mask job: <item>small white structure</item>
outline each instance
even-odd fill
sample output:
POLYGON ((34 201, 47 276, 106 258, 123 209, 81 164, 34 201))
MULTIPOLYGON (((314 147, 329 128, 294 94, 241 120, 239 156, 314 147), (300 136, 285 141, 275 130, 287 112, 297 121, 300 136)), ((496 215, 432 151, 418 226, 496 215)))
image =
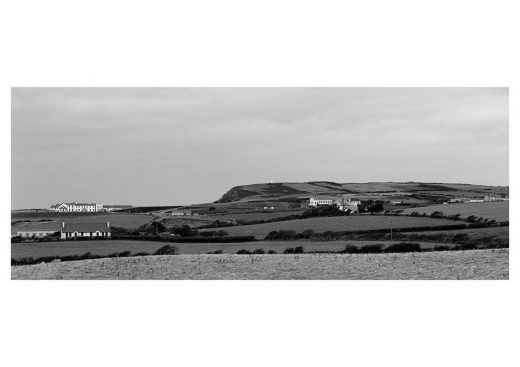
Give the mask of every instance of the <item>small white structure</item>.
POLYGON ((103 210, 103 205, 100 203, 84 203, 73 202, 69 203, 60 203, 51 205, 50 209, 56 212, 98 212, 103 210))
POLYGON ((62 222, 61 233, 61 239, 86 238, 96 237, 100 237, 111 238, 111 231, 110 227, 109 222, 103 223, 68 223, 62 222))
POLYGON ((503 201, 507 201, 509 200, 508 196, 503 196, 489 195, 485 195, 484 200, 486 202, 494 202, 503 201))
POLYGON ((333 199, 326 198, 328 199, 323 198, 319 198, 311 197, 309 200, 309 206, 316 207, 324 205, 332 205, 333 201, 333 199))
POLYGON ((19 236, 23 238, 42 238, 52 234, 58 232, 58 230, 41 230, 34 229, 30 230, 25 230, 17 231, 15 236, 19 236))
POLYGON ((345 211, 349 210, 353 213, 357 213, 360 212, 358 208, 362 201, 352 200, 349 196, 349 198, 342 197, 338 199, 328 198, 319 198, 311 197, 309 202, 309 206, 314 207, 330 205, 335 204, 340 210, 345 211))

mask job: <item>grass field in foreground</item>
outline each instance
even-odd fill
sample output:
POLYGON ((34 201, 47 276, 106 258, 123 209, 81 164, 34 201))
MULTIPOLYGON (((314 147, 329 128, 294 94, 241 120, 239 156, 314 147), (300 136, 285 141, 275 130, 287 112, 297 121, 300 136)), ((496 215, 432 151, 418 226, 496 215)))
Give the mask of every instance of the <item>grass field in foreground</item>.
MULTIPOLYGON (((11 245, 11 257, 17 259, 28 257, 34 257, 82 255, 88 252, 98 255, 106 255, 117 252, 131 251, 133 254, 141 252, 153 253, 162 246, 169 245, 176 246, 181 254, 206 254, 220 249, 227 254, 235 254, 238 250, 245 249, 252 251, 256 249, 262 249, 266 251, 273 250, 280 254, 289 247, 303 246, 306 251, 339 251, 344 249, 347 244, 361 246, 377 243, 388 245, 401 241, 331 241, 327 242, 311 241, 263 241, 239 243, 172 243, 145 241, 135 241, 117 240, 107 241, 101 240, 99 241, 76 241, 29 243, 16 243, 11 245)), ((437 245, 451 246, 447 244, 420 242, 422 248, 432 248, 437 245)))
POLYGON ((408 208, 403 211, 404 214, 409 214, 413 212, 424 213, 428 215, 436 211, 440 211, 446 215, 451 215, 460 214, 462 218, 466 218, 472 215, 489 219, 489 220, 504 221, 509 221, 509 204, 508 200, 503 202, 466 203, 447 204, 436 205, 424 207, 408 208))
POLYGON ((188 255, 98 259, 11 267, 11 279, 18 279, 246 279, 509 279, 509 251, 505 249, 489 250, 448 251, 418 253, 353 255, 349 254, 258 255, 188 255))
POLYGON ((240 236, 247 235, 254 236, 259 239, 263 239, 268 234, 272 231, 283 230, 293 230, 299 233, 308 230, 312 230, 316 232, 337 231, 349 231, 368 230, 397 228, 459 224, 461 223, 451 220, 423 217, 389 216, 379 215, 358 215, 354 216, 334 217, 320 217, 305 219, 241 226, 218 228, 226 231, 232 236, 240 236))

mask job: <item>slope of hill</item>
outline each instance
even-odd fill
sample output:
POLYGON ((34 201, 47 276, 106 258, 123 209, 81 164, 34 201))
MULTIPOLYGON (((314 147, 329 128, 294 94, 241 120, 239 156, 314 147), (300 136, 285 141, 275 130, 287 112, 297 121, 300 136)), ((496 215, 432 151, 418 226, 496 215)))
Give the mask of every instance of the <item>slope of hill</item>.
POLYGON ((451 197, 482 197, 487 194, 509 195, 509 187, 460 184, 428 183, 414 182, 397 183, 393 182, 345 183, 338 183, 326 181, 315 181, 300 183, 266 183, 235 186, 214 203, 223 203, 251 201, 295 199, 305 199, 313 195, 336 196, 348 196, 365 200, 386 198, 388 200, 400 201, 412 204, 441 202, 451 197))

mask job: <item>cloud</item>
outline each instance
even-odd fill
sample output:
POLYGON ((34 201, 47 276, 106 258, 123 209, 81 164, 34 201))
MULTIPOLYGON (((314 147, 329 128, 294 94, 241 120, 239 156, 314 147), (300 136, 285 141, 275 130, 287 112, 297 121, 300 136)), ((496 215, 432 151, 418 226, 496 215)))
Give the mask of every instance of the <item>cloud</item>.
POLYGON ((12 199, 14 207, 46 206, 55 201, 83 199, 137 204, 184 203, 214 200, 230 187, 241 183, 322 179, 342 181, 393 180, 424 180, 498 184, 508 184, 508 90, 504 88, 13 88, 12 93, 12 199))

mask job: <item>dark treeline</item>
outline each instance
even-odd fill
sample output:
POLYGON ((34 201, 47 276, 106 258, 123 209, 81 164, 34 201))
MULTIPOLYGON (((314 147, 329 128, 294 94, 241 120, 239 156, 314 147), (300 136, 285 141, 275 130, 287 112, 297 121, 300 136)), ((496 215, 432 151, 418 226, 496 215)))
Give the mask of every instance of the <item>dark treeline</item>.
POLYGON ((117 252, 106 255, 98 255, 88 252, 82 255, 55 256, 39 257, 38 258, 28 257, 17 259, 11 258, 11 266, 32 265, 42 263, 75 261, 95 259, 108 258, 129 257, 146 256, 169 255, 177 255, 179 252, 176 246, 165 245, 153 253, 140 252, 133 254, 129 251, 117 252))
MULTIPOLYGON (((391 235, 389 229, 366 230, 350 231, 329 231, 318 233, 311 230, 306 230, 300 233, 293 230, 280 230, 270 232, 265 238, 265 240, 313 240, 322 241, 345 240, 387 240, 391 237, 395 239, 400 239, 402 234, 408 232, 443 231, 497 227, 509 226, 509 222, 491 223, 484 223, 464 223, 452 225, 429 226, 398 228, 393 228, 391 235)), ((430 236, 436 236, 441 234, 427 235, 430 236)))

